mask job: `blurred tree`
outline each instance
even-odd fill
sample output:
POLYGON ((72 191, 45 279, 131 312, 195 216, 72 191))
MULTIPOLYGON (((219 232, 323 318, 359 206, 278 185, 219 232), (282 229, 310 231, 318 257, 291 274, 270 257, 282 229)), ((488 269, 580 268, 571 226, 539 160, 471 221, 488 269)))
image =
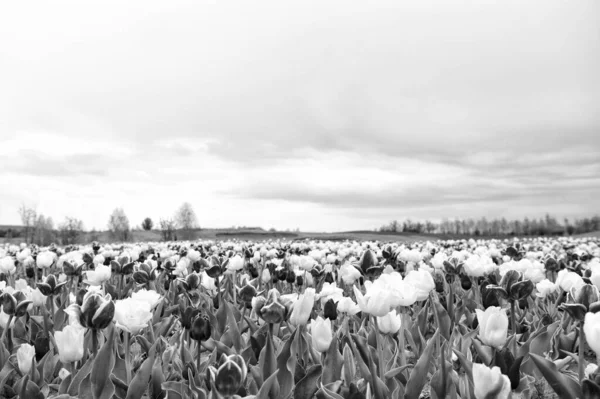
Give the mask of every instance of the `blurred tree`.
POLYGON ((19 213, 22 223, 24 227, 24 238, 26 243, 32 243, 35 231, 35 225, 37 218, 37 213, 35 208, 29 207, 24 204, 22 204, 19 209, 19 213))
POLYGON ((169 241, 173 240, 175 235, 174 236, 175 228, 176 226, 174 221, 170 219, 160 219, 160 220, 159 224, 163 240, 168 241, 169 241))
POLYGON ((64 222, 59 225, 59 234, 61 241, 61 245, 68 245, 77 243, 80 236, 83 231, 83 222, 73 217, 66 217, 64 222))
POLYGON ((119 241, 127 241, 130 237, 130 227, 128 218, 122 208, 115 208, 109 218, 108 227, 111 237, 119 241))
POLYGON ((177 211, 175 215, 175 221, 177 228, 181 230, 181 235, 183 239, 191 239, 193 234, 194 229, 198 228, 198 223, 196 215, 191 204, 187 202, 184 202, 177 211))
POLYGON ((151 218, 147 217, 143 220, 142 224, 142 228, 147 231, 148 231, 152 230, 153 226, 153 222, 151 218))

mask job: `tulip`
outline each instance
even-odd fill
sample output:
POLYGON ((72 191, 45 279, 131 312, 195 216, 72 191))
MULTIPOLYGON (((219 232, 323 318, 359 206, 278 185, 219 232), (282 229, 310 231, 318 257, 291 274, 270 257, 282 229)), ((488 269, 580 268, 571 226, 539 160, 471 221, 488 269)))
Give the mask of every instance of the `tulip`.
POLYGON ((229 259, 226 266, 227 270, 234 272, 238 271, 242 269, 244 265, 244 259, 239 255, 237 255, 229 259))
POLYGON ((403 281, 406 283, 413 286, 416 290, 417 296, 417 301, 422 301, 427 299, 431 291, 435 289, 435 283, 431 274, 427 271, 419 269, 421 270, 413 270, 408 273, 403 281))
POLYGON ((588 312, 585 316, 583 327, 587 343, 595 351, 596 355, 600 357, 600 313, 594 313, 588 312))
POLYGON ((47 297, 41 293, 41 292, 38 287, 36 289, 32 291, 32 295, 31 298, 33 302, 33 305, 37 307, 45 306, 47 297))
POLYGON ((75 326, 67 325, 60 331, 55 332, 54 337, 58 348, 60 361, 64 364, 81 360, 84 354, 84 337, 85 329, 75 326))
POLYGON ((506 399, 510 397, 511 393, 511 386, 509 378, 505 375, 502 374, 500 368, 496 366, 491 369, 484 365, 477 363, 473 363, 473 371, 474 393, 476 399, 485 399, 489 398, 500 399, 506 399))
POLYGON ((390 311, 392 298, 389 292, 381 290, 368 290, 366 295, 363 295, 357 287, 353 285, 353 289, 356 297, 357 304, 363 312, 379 317, 384 316, 390 311))
POLYGON ((56 255, 54 252, 50 251, 43 251, 38 254, 36 258, 36 263, 38 268, 47 268, 49 267, 54 263, 56 259, 56 255))
POLYGON ((307 288, 304 293, 299 296, 298 300, 294 303, 293 307, 292 312, 289 319, 292 324, 296 326, 302 325, 306 325, 311 314, 314 305, 315 297, 315 289, 311 288, 307 288))
POLYGON ((553 293, 557 291, 560 288, 556 284, 547 279, 544 279, 536 284, 536 290, 538 291, 536 295, 537 297, 544 298, 553 293))
POLYGON ((55 276, 53 274, 49 274, 41 283, 37 283, 37 287, 43 295, 48 296, 57 295, 60 293, 61 289, 67 282, 58 283, 55 276))
POLYGON ((267 300, 261 301, 257 301, 256 303, 259 314, 267 323, 279 323, 287 319, 292 305, 291 302, 280 299, 280 293, 274 288, 268 292, 267 300))
POLYGON ((199 313, 199 310, 191 306, 188 306, 188 307, 181 311, 181 317, 180 321, 182 325, 183 328, 187 330, 191 329, 192 325, 192 323, 196 317, 199 313))
POLYGON ((0 259, 0 272, 2 273, 9 274, 13 274, 16 270, 15 259, 10 256, 6 256, 0 259))
POLYGON ((399 314, 397 314, 395 308, 386 315, 382 317, 377 317, 377 324, 380 332, 384 334, 396 334, 399 330, 401 326, 401 318, 399 314))
POLYGON ((360 308, 351 298, 347 297, 343 297, 338 300, 337 305, 337 311, 349 315, 355 315, 362 310, 360 308))
POLYGON ((209 373, 211 382, 219 394, 227 398, 234 396, 243 385, 247 376, 247 367, 244 360, 241 356, 236 354, 227 356, 224 353, 221 358, 221 364, 217 370, 211 366, 208 372, 209 373))
POLYGON ((318 316, 317 319, 312 320, 310 324, 311 331, 312 345, 314 348, 320 352, 326 352, 329 348, 333 337, 332 334, 331 322, 318 316))
POLYGON ((337 302, 335 302, 333 298, 331 298, 325 303, 324 307, 323 312, 324 317, 330 320, 336 320, 337 318, 337 302))
POLYGON ((17 351, 17 356, 18 366, 22 374, 27 374, 31 370, 32 364, 32 360, 35 355, 35 347, 31 345, 27 344, 22 344, 17 351))
POLYGON ((109 294, 104 296, 98 292, 88 291, 82 299, 82 305, 77 304, 73 304, 64 310, 70 316, 76 318, 83 327, 95 329, 104 329, 112 322, 115 312, 115 304, 113 303, 109 294))
POLYGON ((498 307, 491 306, 486 309, 485 312, 476 308, 476 312, 479 325, 479 337, 484 344, 500 349, 507 342, 508 322, 508 317, 505 312, 505 311, 498 307))
POLYGON ((148 322, 152 319, 153 314, 149 303, 131 298, 115 301, 114 318, 116 322, 116 327, 121 329, 134 335, 138 334, 142 329, 148 326, 148 322))
POLYGON ((132 299, 147 303, 150 307, 152 309, 161 301, 162 297, 160 294, 153 290, 142 289, 132 294, 131 297, 132 299))
POLYGON ((190 332, 190 338, 200 342, 210 339, 212 333, 212 329, 208 315, 203 313, 196 317, 192 324, 190 332))
POLYGON ((574 272, 571 272, 566 269, 559 271, 555 283, 562 289, 567 292, 570 292, 573 288, 577 289, 585 284, 581 276, 574 272))
POLYGON ((92 286, 99 286, 110 279, 111 275, 111 267, 103 265, 99 265, 92 271, 86 271, 86 275, 87 279, 83 281, 92 286))

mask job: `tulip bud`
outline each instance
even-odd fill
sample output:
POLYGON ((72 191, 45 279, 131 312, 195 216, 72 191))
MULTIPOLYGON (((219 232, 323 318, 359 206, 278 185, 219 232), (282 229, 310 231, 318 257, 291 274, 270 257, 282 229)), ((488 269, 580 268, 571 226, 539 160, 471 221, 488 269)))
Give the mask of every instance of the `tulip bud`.
POLYGON ((181 323, 183 328, 187 330, 189 330, 192 326, 192 324, 195 318, 199 313, 199 310, 193 307, 189 306, 182 312, 181 317, 181 323))
POLYGON ((386 334, 396 334, 399 330, 401 326, 401 317, 397 313, 395 309, 382 317, 377 317, 377 325, 381 333, 386 334))
POLYGON ((84 337, 85 329, 78 326, 67 325, 60 331, 55 332, 54 336, 59 354, 60 361, 64 364, 81 360, 84 354, 84 337))
POLYGON ((245 382, 247 375, 247 367, 243 358, 239 355, 233 355, 227 356, 223 354, 221 358, 221 364, 214 375, 214 385, 219 394, 228 397, 235 395, 245 382))
POLYGON ((197 316, 192 324, 190 331, 190 338, 200 342, 208 340, 211 336, 212 330, 209 317, 203 313, 197 316))
POLYGON ((307 288, 305 292, 299 296, 298 300, 293 304, 292 312, 289 319, 292 324, 297 326, 301 325, 305 325, 310 317, 314 305, 315 297, 315 289, 311 288, 307 288))
POLYGON ((334 301, 331 297, 325 304, 323 314, 326 319, 332 320, 336 320, 337 318, 337 302, 334 301))
POLYGON ((267 300, 264 305, 260 310, 260 314, 263 319, 264 320, 269 323, 279 323, 287 319, 289 313, 289 309, 292 304, 281 300, 279 292, 275 289, 271 289, 268 294, 267 300))
POLYGON ((477 363, 473 363, 473 370, 474 392, 476 398, 487 398, 506 399, 510 397, 511 393, 511 384, 509 378, 501 373, 501 371, 499 367, 488 368, 487 366, 477 363))
POLYGON ((251 284, 247 284, 239 290, 239 297, 242 301, 246 302, 250 302, 257 295, 257 291, 255 287, 251 284))
POLYGON ((476 309, 477 318, 479 325, 479 337, 484 344, 500 349, 505 344, 507 339, 508 323, 508 317, 505 312, 505 311, 498 307, 488 307, 485 312, 478 309, 476 309))
POLYGON ((22 344, 17 351, 17 359, 19 368, 22 374, 27 374, 31 370, 32 364, 32 360, 35 355, 35 350, 34 346, 27 344, 22 344))
POLYGON ((296 278, 296 283, 300 288, 304 283, 304 279, 302 275, 298 275, 296 278))
POLYGON ((80 309, 75 310, 80 314, 80 322, 82 326, 95 329, 104 329, 112 322, 115 312, 115 306, 110 295, 103 296, 96 292, 87 292, 83 299, 83 304, 80 309))
POLYGON ((330 345, 333 338, 331 326, 331 322, 318 316, 317 319, 312 320, 310 326, 311 326, 311 330, 312 346, 320 352, 326 352, 329 348, 330 345))

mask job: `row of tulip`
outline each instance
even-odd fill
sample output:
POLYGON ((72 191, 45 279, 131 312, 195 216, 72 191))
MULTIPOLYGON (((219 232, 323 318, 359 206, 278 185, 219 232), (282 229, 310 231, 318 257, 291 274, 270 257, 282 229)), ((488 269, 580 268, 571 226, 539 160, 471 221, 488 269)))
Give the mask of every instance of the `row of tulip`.
POLYGON ((0 397, 43 398, 355 398, 535 398, 551 393, 567 398, 600 396, 600 376, 595 355, 600 353, 600 243, 599 239, 540 238, 521 240, 461 240, 400 244, 314 241, 216 242, 211 241, 48 247, 6 245, 0 248, 0 328, 0 397))

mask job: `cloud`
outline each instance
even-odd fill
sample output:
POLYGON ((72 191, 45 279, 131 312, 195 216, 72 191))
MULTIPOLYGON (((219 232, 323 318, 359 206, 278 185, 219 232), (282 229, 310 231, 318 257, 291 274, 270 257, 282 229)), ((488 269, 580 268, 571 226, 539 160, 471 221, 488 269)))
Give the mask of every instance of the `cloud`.
POLYGON ((6 192, 0 207, 0 221, 14 222, 18 203, 27 200, 60 217, 74 211, 89 225, 102 226, 114 206, 127 206, 136 220, 148 215, 167 216, 184 200, 206 213, 204 222, 214 225, 246 224, 325 229, 374 227, 393 217, 495 216, 550 212, 577 216, 600 211, 596 203, 600 150, 600 68, 600 4, 592 0, 569 4, 559 1, 505 1, 487 5, 467 1, 285 2, 235 3, 176 1, 167 3, 152 0, 123 6, 117 2, 36 4, 36 12, 18 2, 3 5, 0 14, 0 160, 2 185, 6 192), (45 192, 33 192, 26 187, 42 187, 45 192))

